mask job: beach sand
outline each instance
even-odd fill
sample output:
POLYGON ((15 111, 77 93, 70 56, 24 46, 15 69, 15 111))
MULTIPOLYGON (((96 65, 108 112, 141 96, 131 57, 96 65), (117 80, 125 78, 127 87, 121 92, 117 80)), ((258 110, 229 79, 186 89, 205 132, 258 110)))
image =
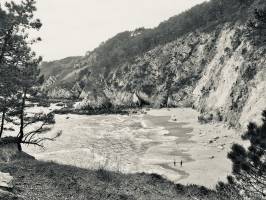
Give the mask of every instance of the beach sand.
POLYGON ((197 118, 199 113, 189 108, 177 109, 152 109, 145 114, 137 115, 101 115, 97 116, 75 115, 70 114, 66 115, 56 115, 56 123, 52 131, 48 133, 48 136, 52 136, 58 131, 62 130, 62 136, 55 141, 45 143, 45 150, 31 146, 24 146, 25 151, 40 160, 53 161, 63 164, 72 165, 83 168, 97 169, 99 168, 126 173, 137 173, 142 172, 159 174, 168 179, 176 183, 189 184, 197 184, 212 188, 216 185, 217 181, 226 180, 226 176, 231 173, 231 164, 227 157, 227 153, 234 142, 240 141, 240 137, 233 129, 229 130, 222 124, 199 124, 197 118), (179 166, 182 159, 183 165, 179 166))
POLYGON ((183 162, 182 170, 189 174, 186 178, 180 180, 179 183, 186 184, 194 184, 203 185, 210 188, 214 188, 218 181, 226 181, 226 177, 231 173, 232 165, 229 159, 227 159, 227 155, 233 143, 243 143, 241 140, 241 135, 237 131, 233 129, 228 129, 223 123, 218 123, 200 124, 197 119, 198 115, 198 112, 194 110, 185 108, 178 108, 174 109, 161 109, 148 111, 148 114, 152 116, 169 116, 173 122, 178 123, 183 123, 187 124, 181 127, 186 128, 193 128, 192 132, 189 133, 190 139, 194 143, 185 143, 181 142, 177 145, 181 150, 191 156, 192 161, 188 162, 183 162))

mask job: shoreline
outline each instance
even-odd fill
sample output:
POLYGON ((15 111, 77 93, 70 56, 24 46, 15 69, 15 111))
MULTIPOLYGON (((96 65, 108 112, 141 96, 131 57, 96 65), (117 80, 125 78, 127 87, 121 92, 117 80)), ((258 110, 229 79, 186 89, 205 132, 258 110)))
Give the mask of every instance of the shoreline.
POLYGON ((184 152, 190 155, 193 161, 189 162, 183 164, 183 170, 190 175, 184 179, 180 180, 178 183, 185 184, 196 184, 205 186, 209 188, 214 189, 218 181, 227 181, 226 178, 231 172, 232 167, 231 163, 227 158, 227 154, 230 150, 232 143, 242 143, 241 138, 237 131, 233 129, 228 129, 223 123, 218 123, 200 124, 197 119, 198 114, 195 110, 189 109, 179 108, 174 109, 164 109, 152 110, 148 112, 149 115, 156 116, 168 116, 172 118, 171 122, 176 123, 185 123, 183 127, 188 128, 193 127, 192 133, 187 133, 192 136, 188 139, 193 142, 192 144, 180 143, 179 148, 184 152))
POLYGON ((226 159, 226 155, 230 148, 229 141, 240 141, 240 136, 235 134, 235 131, 227 129, 225 125, 213 123, 211 124, 200 124, 197 118, 198 112, 189 108, 165 108, 161 109, 157 109, 143 110, 148 114, 139 114, 121 115, 117 114, 107 115, 82 115, 74 114, 56 115, 56 123, 54 129, 49 135, 63 127, 63 136, 54 142, 45 144, 46 150, 41 152, 35 148, 31 147, 26 148, 26 152, 34 155, 38 160, 53 161, 61 164, 65 164, 90 169, 95 169, 106 165, 106 170, 117 171, 124 173, 155 173, 161 175, 171 181, 182 184, 195 184, 202 185, 209 188, 213 188, 217 182, 221 180, 226 181, 226 175, 231 172, 231 163, 226 159), (183 167, 178 166, 181 159, 183 162, 183 167), (209 143, 212 139, 213 143, 209 143))
MULTIPOLYGON (((181 176, 177 178, 173 177, 167 177, 171 179, 170 180, 176 182, 174 183, 179 183, 179 181, 185 179, 189 177, 189 173, 185 171, 183 167, 179 164, 181 161, 186 163, 191 162, 195 161, 194 160, 190 154, 183 151, 179 147, 180 144, 189 144, 194 142, 191 140, 193 128, 188 128, 183 126, 188 125, 190 124, 186 123, 178 122, 171 121, 171 116, 155 116, 151 115, 148 113, 147 115, 143 115, 143 120, 145 121, 149 121, 151 127, 157 126, 162 127, 168 132, 163 135, 166 137, 173 137, 175 138, 173 142, 174 142, 175 147, 173 151, 171 152, 167 152, 169 156, 173 156, 171 162, 158 163, 157 165, 169 170, 176 172, 181 176)), ((151 148, 156 148, 156 146, 155 146, 151 148)))

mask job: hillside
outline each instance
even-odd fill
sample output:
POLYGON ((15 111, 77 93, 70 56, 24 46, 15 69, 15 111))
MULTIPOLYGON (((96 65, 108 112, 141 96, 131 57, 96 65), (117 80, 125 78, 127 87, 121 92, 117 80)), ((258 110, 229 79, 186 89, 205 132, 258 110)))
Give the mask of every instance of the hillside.
POLYGON ((156 174, 123 174, 120 172, 115 172, 107 171, 103 168, 95 170, 86 169, 70 166, 57 164, 52 162, 39 161, 23 152, 18 152, 15 145, 5 145, 1 144, 0 159, 0 200, 21 200, 36 199, 49 200, 54 199, 58 200, 73 199, 81 200, 88 199, 94 200, 102 199, 115 200, 154 199, 161 199, 170 200, 175 199, 186 200, 196 198, 204 200, 211 199, 219 199, 219 194, 204 187, 194 185, 186 186, 173 183, 156 174), (3 176, 4 174, 11 183, 7 186, 4 181, 3 176))
POLYGON ((84 57, 74 58, 68 58, 63 60, 43 64, 40 69, 45 76, 46 81, 42 89, 52 98, 73 98, 80 99, 81 103, 77 104, 77 108, 98 107, 110 102, 113 106, 131 106, 140 101, 155 107, 172 106, 191 106, 202 112, 203 117, 224 121, 233 126, 243 126, 251 119, 258 121, 261 112, 265 107, 266 84, 265 53, 265 43, 255 44, 253 40, 247 36, 246 23, 253 18, 254 9, 263 8, 266 4, 264 0, 211 0, 195 7, 162 23, 154 29, 147 29, 141 28, 131 32, 127 31, 119 34, 103 43, 84 57))
POLYGON ((19 196, 21 200, 32 199, 41 199, 46 200, 54 199, 58 200, 71 199, 76 199, 80 200, 89 199, 95 200, 104 199, 108 200, 145 199, 165 199, 170 200, 174 199, 187 200, 192 198, 190 197, 202 197, 199 199, 218 199, 215 194, 215 193, 203 187, 193 186, 188 186, 176 185, 155 174, 150 175, 144 174, 139 174, 125 175, 118 172, 109 172, 102 169, 95 171, 78 168, 74 167, 42 162, 36 160, 29 162, 27 160, 10 163, 9 165, 1 165, 1 170, 8 171, 15 177, 15 182, 14 193, 19 196))

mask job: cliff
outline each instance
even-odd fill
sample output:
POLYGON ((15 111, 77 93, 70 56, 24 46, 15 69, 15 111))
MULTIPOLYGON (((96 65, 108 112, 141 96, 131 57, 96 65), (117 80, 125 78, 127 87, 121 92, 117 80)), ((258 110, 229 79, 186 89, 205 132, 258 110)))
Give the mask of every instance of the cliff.
MULTIPOLYGON (((224 19, 215 23, 210 30, 205 27, 195 28, 182 35, 177 34, 176 38, 169 41, 155 43, 152 47, 144 50, 138 54, 134 54, 134 46, 127 44, 128 50, 123 51, 117 48, 109 49, 113 52, 110 56, 115 59, 111 61, 103 57, 103 50, 110 48, 110 43, 115 43, 112 39, 92 52, 83 57, 71 59, 67 64, 66 69, 61 67, 60 73, 50 72, 45 74, 47 80, 42 89, 54 98, 75 98, 80 99, 76 107, 81 109, 89 106, 96 107, 110 102, 113 106, 131 106, 142 103, 155 107, 172 106, 191 106, 202 112, 202 118, 206 117, 210 119, 223 121, 231 126, 244 127, 250 121, 259 122, 262 110, 266 108, 265 100, 266 94, 266 76, 265 59, 266 49, 264 44, 256 45, 246 34, 246 24, 248 19, 244 18, 239 15, 237 20, 224 19), (133 53, 129 56, 120 58, 117 53, 122 56, 126 52, 133 53)), ((147 34, 150 30, 141 29, 140 33, 136 35, 126 32, 114 37, 124 44, 128 40, 136 42, 136 38, 147 34)), ((266 3, 258 0, 243 7, 241 11, 241 16, 245 13, 251 15, 251 11, 257 6, 266 3)), ((214 0, 209 3, 202 4, 205 6, 215 2, 214 0)), ((57 68, 58 64, 52 64, 53 68, 57 68)), ((42 65, 41 70, 48 69, 42 65)))

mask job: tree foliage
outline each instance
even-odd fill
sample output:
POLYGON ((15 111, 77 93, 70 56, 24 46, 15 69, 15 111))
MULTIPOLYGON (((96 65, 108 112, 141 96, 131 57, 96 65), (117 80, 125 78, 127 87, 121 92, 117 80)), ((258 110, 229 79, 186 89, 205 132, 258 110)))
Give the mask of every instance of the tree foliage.
POLYGON ((262 119, 263 123, 261 126, 258 126, 254 123, 250 123, 248 126, 248 131, 241 137, 245 140, 250 141, 250 145, 247 149, 241 145, 237 144, 233 144, 231 152, 227 155, 231 160, 233 164, 233 173, 234 177, 229 177, 229 183, 239 190, 244 192, 246 196, 247 196, 253 199, 266 199, 266 111, 264 111, 262 115, 262 119))
POLYGON ((266 40, 266 7, 262 8, 256 8, 254 11, 252 19, 249 20, 247 24, 248 34, 248 36, 252 39, 255 44, 265 44, 266 40))
POLYGON ((36 90, 40 81, 38 65, 43 58, 36 56, 35 52, 32 52, 31 45, 41 40, 38 38, 32 39, 29 34, 29 30, 39 30, 42 25, 39 19, 34 18, 34 13, 36 9, 34 0, 23 0, 18 3, 11 1, 4 4, 0 4, 0 72, 1 79, 0 82, 0 112, 2 112, 0 137, 2 136, 4 128, 5 122, 13 123, 14 125, 19 126, 19 132, 17 138, 18 147, 20 151, 22 143, 42 146, 40 143, 45 140, 54 138, 39 137, 50 128, 46 125, 48 125, 54 122, 53 119, 54 115, 50 113, 28 113, 27 108, 27 101, 29 96, 36 95, 36 90), (39 127, 30 129, 30 131, 25 132, 26 128, 34 124, 38 124, 39 127))
POLYGON ((255 0, 212 0, 195 6, 189 10, 186 11, 163 22, 157 27, 153 29, 148 29, 140 28, 133 31, 127 31, 120 33, 103 43, 90 54, 96 53, 97 58, 93 66, 94 72, 91 74, 104 73, 105 77, 110 75, 111 69, 118 67, 121 63, 133 61, 136 56, 141 55, 151 49, 159 45, 163 45, 176 39, 181 36, 190 32, 194 32, 198 30, 207 31, 211 31, 217 28, 217 26, 226 22, 234 22, 238 20, 247 20, 249 16, 246 14, 249 12, 250 6, 255 0))

